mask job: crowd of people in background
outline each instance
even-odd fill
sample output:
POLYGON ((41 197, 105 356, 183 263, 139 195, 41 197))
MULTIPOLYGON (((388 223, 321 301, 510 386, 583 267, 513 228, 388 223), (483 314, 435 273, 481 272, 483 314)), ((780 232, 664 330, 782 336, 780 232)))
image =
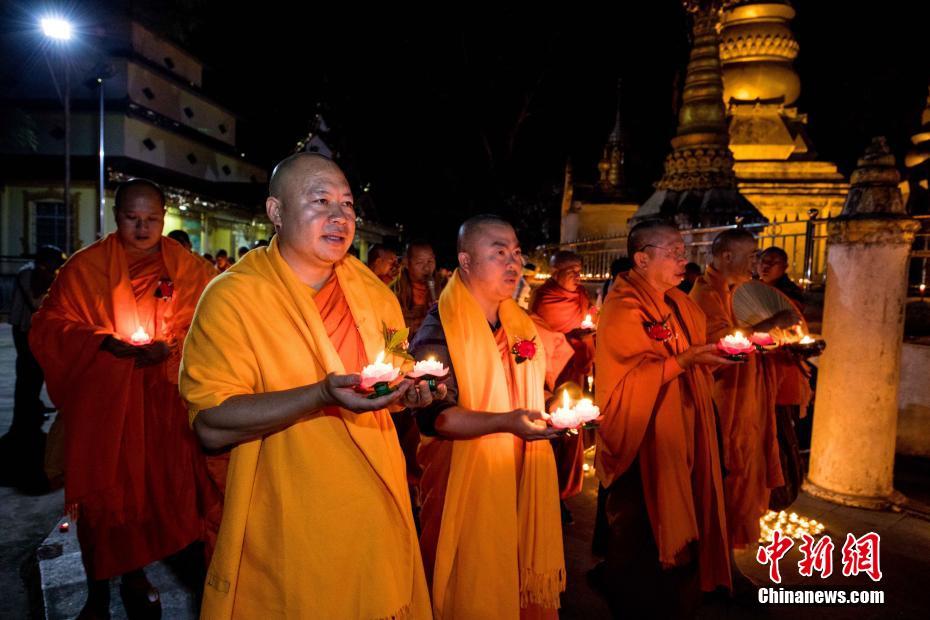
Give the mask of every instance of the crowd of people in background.
POLYGON ((17 462, 18 484, 39 493, 64 480, 66 510, 75 517, 89 592, 81 618, 109 618, 109 578, 121 576, 120 594, 131 618, 160 612, 159 594, 143 570, 148 564, 196 545, 205 576, 204 617, 269 617, 273 612, 312 617, 556 617, 566 577, 561 532, 574 521, 564 501, 582 492, 585 450, 595 443, 598 492, 592 580, 617 614, 694 615, 702 592, 740 587, 733 551, 753 544, 770 501, 790 502, 800 476, 795 429, 812 395, 804 365, 773 355, 738 363, 721 356, 712 343, 739 327, 732 308, 732 290, 755 277, 792 299, 796 312, 749 327, 762 331, 803 321, 804 291, 787 277, 788 257, 779 247, 760 250, 751 232, 727 229, 715 239, 707 269, 688 261, 678 229, 661 222, 640 223, 629 232, 627 256, 613 262, 608 280, 594 289, 582 280, 584 258, 567 250, 552 255, 545 284, 534 282, 539 269, 523 256, 515 228, 494 214, 469 218, 458 231, 456 269, 438 267, 435 248, 427 241, 369 247, 365 265, 352 256, 355 220, 351 191, 338 165, 315 154, 288 157, 274 171, 265 208, 277 234, 236 251, 197 255, 183 229, 163 234, 165 197, 156 184, 138 179, 120 185, 115 202, 116 231, 68 259, 58 248, 43 246, 17 276, 11 319, 17 355, 14 419, 3 443, 5 458, 17 462), (407 377, 390 393, 361 394, 359 371, 379 353, 395 361, 437 359, 449 370, 440 387, 407 377), (590 394, 603 413, 596 433, 565 433, 548 418, 563 393, 590 394), (47 441, 41 425, 56 406, 60 413, 47 441), (394 343, 391 336, 403 328, 408 342, 394 343), (41 401, 43 380, 54 405, 41 401))

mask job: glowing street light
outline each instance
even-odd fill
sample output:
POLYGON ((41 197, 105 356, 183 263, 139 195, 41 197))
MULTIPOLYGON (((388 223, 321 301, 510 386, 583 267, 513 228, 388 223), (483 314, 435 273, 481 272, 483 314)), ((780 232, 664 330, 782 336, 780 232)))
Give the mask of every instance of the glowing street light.
MULTIPOLYGON (((64 105, 64 148, 65 170, 63 203, 65 218, 65 236, 64 249, 66 253, 71 254, 71 231, 72 227, 71 218, 72 214, 70 200, 71 178, 71 166, 70 158, 71 152, 70 129, 70 73, 68 64, 64 57, 64 45, 60 49, 64 71, 64 92, 58 91, 64 105)), ((70 22, 59 17, 50 16, 40 19, 40 26, 45 36, 55 42, 63 44, 72 38, 72 26, 70 22)), ((54 71, 49 63, 53 81, 55 81, 54 71)), ((55 85, 57 91, 58 85, 56 80, 55 85)))
POLYGON ((40 23, 43 33, 49 38, 60 41, 66 41, 71 39, 72 33, 72 25, 66 20, 54 17, 41 18, 40 23))

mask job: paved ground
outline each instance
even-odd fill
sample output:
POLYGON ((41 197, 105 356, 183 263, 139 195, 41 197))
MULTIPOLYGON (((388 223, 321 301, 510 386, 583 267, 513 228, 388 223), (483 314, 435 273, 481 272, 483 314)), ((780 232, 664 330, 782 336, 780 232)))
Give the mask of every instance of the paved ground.
MULTIPOLYGON (((736 618, 814 618, 821 620, 856 618, 925 618, 930 605, 930 523, 909 513, 865 511, 833 505, 802 494, 791 510, 823 522, 838 548, 834 551, 835 573, 828 579, 799 577, 797 570, 799 555, 796 545, 781 562, 783 588, 830 588, 844 590, 883 590, 885 599, 884 605, 823 605, 817 606, 759 605, 755 588, 737 599, 709 599, 698 614, 701 619, 736 618), (875 584, 867 576, 845 577, 841 574, 840 549, 848 531, 860 536, 872 530, 881 534, 880 559, 883 579, 875 584)), ((73 527, 67 534, 58 531, 62 502, 61 491, 32 497, 7 487, 0 487, 0 586, 5 594, 0 597, 0 618, 41 617, 44 591, 48 618, 73 618, 83 602, 83 571, 80 564, 73 527)), ((593 477, 588 477, 582 495, 569 501, 576 523, 565 529, 565 544, 569 586, 563 598, 562 618, 574 619, 608 618, 605 603, 588 586, 584 575, 595 563, 589 552, 593 522, 596 487, 593 477)), ((162 590, 166 618, 195 618, 195 596, 179 577, 176 564, 162 563, 149 569, 150 579, 162 590)), ((0 325, 0 432, 7 428, 11 419, 14 351, 8 325, 0 325)), ((911 497, 930 500, 930 463, 917 460, 899 460, 896 466, 896 485, 911 497)), ((754 549, 738 557, 739 566, 758 586, 770 586, 767 569, 754 560, 754 549)), ((125 617, 114 583, 111 610, 115 618, 125 617)))

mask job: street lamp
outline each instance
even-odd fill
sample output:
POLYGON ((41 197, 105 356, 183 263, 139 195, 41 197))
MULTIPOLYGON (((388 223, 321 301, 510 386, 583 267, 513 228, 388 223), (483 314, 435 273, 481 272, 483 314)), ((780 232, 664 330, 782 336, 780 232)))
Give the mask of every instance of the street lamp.
MULTIPOLYGON (((71 145, 70 140, 70 73, 68 65, 64 60, 62 55, 64 70, 64 87, 62 96, 64 107, 64 152, 65 162, 64 199, 63 203, 65 218, 65 252, 71 254, 71 225, 70 190, 71 181, 70 156, 71 145)), ((50 16, 40 19, 40 26, 45 36, 59 44, 64 44, 72 38, 72 24, 63 18, 50 16)), ((54 70, 52 76, 54 82, 54 70)))
POLYGON ((71 24, 66 20, 55 17, 47 17, 40 20, 40 25, 44 34, 49 38, 60 41, 66 41, 71 39, 72 31, 71 24))

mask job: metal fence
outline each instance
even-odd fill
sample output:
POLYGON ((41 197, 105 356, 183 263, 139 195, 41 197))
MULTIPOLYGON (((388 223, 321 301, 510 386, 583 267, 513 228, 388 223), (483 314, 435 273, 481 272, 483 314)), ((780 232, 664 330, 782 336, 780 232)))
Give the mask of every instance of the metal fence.
MULTIPOLYGON (((820 219, 818 211, 813 209, 808 214, 808 219, 787 218, 763 224, 732 225, 709 228, 686 229, 681 231, 690 261, 703 265, 710 263, 710 250, 714 237, 722 231, 741 226, 757 234, 761 250, 773 246, 782 248, 788 256, 788 276, 802 284, 807 286, 823 284, 826 268, 828 219, 820 219)), ((579 254, 583 261, 583 275, 586 280, 603 280, 609 277, 610 267, 613 261, 626 255, 627 236, 623 235, 541 246, 537 250, 537 259, 546 266, 550 257, 560 250, 570 250, 579 254)), ((926 289, 930 259, 930 215, 916 216, 922 225, 911 252, 909 270, 909 293, 914 296, 923 294, 926 289)))

